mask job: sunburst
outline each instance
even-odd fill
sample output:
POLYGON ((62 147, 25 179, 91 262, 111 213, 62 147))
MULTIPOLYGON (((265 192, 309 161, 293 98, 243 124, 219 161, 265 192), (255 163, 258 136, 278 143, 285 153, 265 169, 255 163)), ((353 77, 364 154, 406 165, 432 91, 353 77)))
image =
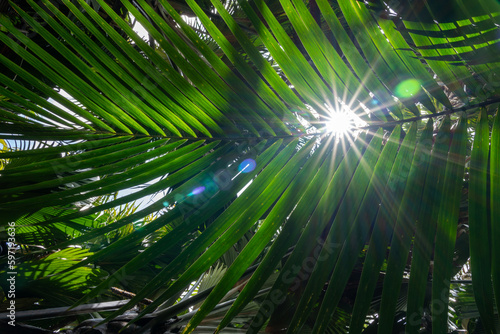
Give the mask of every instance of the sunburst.
POLYGON ((353 129, 356 125, 353 116, 356 116, 351 112, 344 110, 340 111, 336 111, 332 112, 328 118, 325 123, 325 131, 333 134, 336 136, 342 136, 348 134, 353 131, 353 129))

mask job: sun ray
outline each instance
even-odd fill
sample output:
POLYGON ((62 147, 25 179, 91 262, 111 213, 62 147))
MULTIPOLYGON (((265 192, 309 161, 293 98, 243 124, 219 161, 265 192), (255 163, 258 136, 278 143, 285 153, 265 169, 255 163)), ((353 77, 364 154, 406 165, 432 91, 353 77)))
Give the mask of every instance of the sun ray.
POLYGON ((339 138, 344 137, 347 135, 351 135, 355 136, 356 129, 367 124, 359 118, 350 108, 341 101, 335 101, 336 106, 334 109, 330 108, 328 109, 329 116, 324 118, 324 122, 323 129, 326 133, 330 133, 339 138))

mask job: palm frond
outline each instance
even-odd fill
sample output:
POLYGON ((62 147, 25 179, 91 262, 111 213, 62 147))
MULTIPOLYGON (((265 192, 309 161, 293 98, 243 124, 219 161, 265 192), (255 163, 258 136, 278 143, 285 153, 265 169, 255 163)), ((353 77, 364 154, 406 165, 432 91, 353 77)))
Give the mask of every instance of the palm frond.
POLYGON ((83 245, 93 251, 67 264, 27 278, 59 284, 64 288, 71 271, 88 271, 95 264, 111 273, 104 279, 95 279, 96 288, 79 296, 78 305, 93 300, 116 284, 129 287, 135 296, 105 317, 108 322, 147 297, 153 299, 128 325, 167 321, 173 312, 186 312, 187 303, 179 297, 215 264, 226 261, 227 268, 197 311, 181 315, 184 332, 224 331, 226 326, 238 324, 255 334, 264 326, 286 328, 288 333, 362 332, 374 294, 381 292, 377 326, 379 333, 388 333, 404 323, 397 304, 407 300, 406 331, 418 333, 430 274, 432 278, 430 302, 434 334, 448 332, 448 298, 456 244, 462 194, 467 192, 473 281, 483 326, 494 333, 493 309, 500 286, 498 268, 498 182, 499 111, 493 116, 498 105, 498 4, 491 0, 479 0, 477 8, 458 0, 439 1, 451 14, 445 16, 438 5, 413 1, 392 9, 382 2, 281 0, 277 1, 157 1, 154 6, 143 0, 118 2, 113 8, 107 1, 63 0, 57 7, 52 1, 27 1, 27 5, 9 4, 14 16, 0 15, 1 65, 9 70, 0 75, 0 131, 3 146, 17 146, 17 150, 0 152, 2 234, 13 243, 41 245, 48 251, 72 252, 71 245, 83 245), (344 109, 366 124, 341 135, 328 132, 326 124, 344 109), (131 16, 150 34, 147 42, 132 29, 131 16), (135 202, 147 196, 154 197, 150 205, 134 208, 135 202), (408 284, 408 299, 400 298, 401 284, 408 284), (254 274, 240 281, 257 262, 254 274), (190 25, 183 14, 197 19, 190 25), (479 112, 478 122, 467 122, 479 112), (382 291, 376 282, 384 276, 382 291), (489 126, 495 116, 490 139, 489 126))

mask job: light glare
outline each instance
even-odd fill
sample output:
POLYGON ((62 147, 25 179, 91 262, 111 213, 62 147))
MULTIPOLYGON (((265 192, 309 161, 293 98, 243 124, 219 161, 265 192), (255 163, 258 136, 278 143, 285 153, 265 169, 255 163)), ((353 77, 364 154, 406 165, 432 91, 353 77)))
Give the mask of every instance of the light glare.
POLYGON ((352 117, 346 112, 333 112, 330 117, 330 118, 326 123, 326 131, 334 134, 338 136, 346 134, 352 130, 354 124, 352 117))

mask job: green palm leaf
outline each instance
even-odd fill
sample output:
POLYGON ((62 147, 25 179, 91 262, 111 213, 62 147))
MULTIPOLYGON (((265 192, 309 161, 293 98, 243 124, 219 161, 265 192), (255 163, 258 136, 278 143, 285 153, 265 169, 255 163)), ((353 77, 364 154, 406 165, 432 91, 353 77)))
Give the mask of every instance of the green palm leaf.
POLYGON ((49 2, 28 0, 26 4, 10 4, 10 15, 0 15, 2 52, 0 62, 8 71, 0 75, 0 123, 2 144, 11 145, 13 140, 47 145, 1 153, 0 187, 1 236, 18 244, 48 247, 24 254, 25 258, 78 244, 93 250, 67 266, 56 266, 45 279, 65 287, 68 273, 87 270, 93 265, 103 266, 111 275, 95 279, 96 288, 81 296, 76 305, 100 297, 113 285, 130 286, 135 294, 125 306, 104 316, 108 322, 147 297, 154 300, 129 323, 167 323, 172 315, 204 300, 199 309, 183 315, 184 333, 208 330, 222 332, 236 324, 255 334, 266 324, 269 330, 282 326, 288 333, 346 331, 361 333, 368 316, 378 316, 378 333, 391 333, 399 303, 407 301, 406 330, 415 334, 420 328, 430 265, 433 259, 431 307, 434 333, 447 332, 447 308, 462 190, 468 188, 472 274, 478 308, 487 330, 494 333, 493 290, 498 298, 497 241, 498 111, 490 140, 487 121, 498 101, 498 5, 492 0, 480 0, 478 8, 459 0, 440 1, 443 8, 453 9, 447 18, 436 4, 407 2, 394 9, 381 2, 284 0, 276 1, 159 1, 153 7, 146 0, 126 1, 114 7, 104 0, 49 2), (216 285, 191 303, 183 293, 194 294, 197 281, 243 238, 250 235, 216 285), (357 120, 347 134, 330 133, 326 124, 342 112, 357 120), (149 44, 132 27, 130 15, 149 32, 149 44), (148 197, 152 204, 132 209, 135 202, 148 197), (400 286, 408 281, 408 298, 400 296, 400 286), (186 13, 199 21, 191 26, 182 14, 186 13), (380 308, 374 310, 369 303, 381 298, 380 308), (377 289, 379 277, 385 277, 381 288, 377 289), (480 120, 471 121, 479 109, 480 120), (144 283, 131 284, 134 277, 144 283), (474 137, 472 148, 467 137, 474 137))

